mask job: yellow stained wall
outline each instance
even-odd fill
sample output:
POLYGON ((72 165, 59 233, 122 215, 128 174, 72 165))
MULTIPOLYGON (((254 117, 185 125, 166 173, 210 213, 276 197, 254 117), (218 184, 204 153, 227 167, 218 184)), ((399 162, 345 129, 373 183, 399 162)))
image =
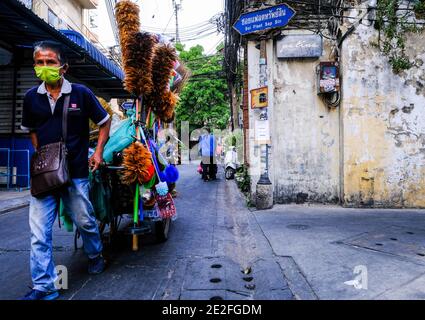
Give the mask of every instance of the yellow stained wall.
POLYGON ((393 73, 386 57, 374 47, 370 45, 371 41, 376 41, 376 32, 371 28, 361 26, 345 42, 342 49, 343 94, 342 110, 343 114, 343 140, 344 204, 352 207, 365 206, 377 207, 410 208, 425 208, 425 90, 421 90, 425 84, 425 72, 423 66, 425 60, 424 37, 410 36, 408 42, 409 54, 417 60, 417 66, 399 75, 393 73))

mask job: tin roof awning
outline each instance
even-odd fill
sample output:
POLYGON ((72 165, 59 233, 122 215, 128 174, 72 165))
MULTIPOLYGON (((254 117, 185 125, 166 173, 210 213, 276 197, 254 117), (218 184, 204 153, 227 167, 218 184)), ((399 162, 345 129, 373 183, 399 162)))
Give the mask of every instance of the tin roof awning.
POLYGON ((17 0, 2 0, 0 3, 0 46, 5 46, 6 49, 27 48, 31 48, 35 42, 49 39, 62 43, 66 51, 70 64, 69 74, 73 79, 90 87, 96 94, 105 98, 128 98, 129 94, 123 89, 122 81, 124 77, 123 71, 116 63, 110 60, 92 44, 77 32, 68 30, 59 31, 52 27, 17 0))

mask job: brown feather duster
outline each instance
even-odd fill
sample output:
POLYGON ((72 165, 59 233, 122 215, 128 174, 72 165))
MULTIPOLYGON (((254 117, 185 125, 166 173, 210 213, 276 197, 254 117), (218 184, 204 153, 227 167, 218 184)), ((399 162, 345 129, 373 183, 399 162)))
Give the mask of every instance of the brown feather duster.
POLYGON ((147 99, 148 103, 152 108, 157 117, 164 121, 168 120, 170 115, 174 112, 174 108, 177 102, 177 98, 170 90, 169 85, 175 61, 177 60, 177 55, 175 50, 172 46, 164 44, 158 44, 155 48, 153 60, 152 73, 152 77, 154 88, 151 95, 149 95, 147 99), (169 117, 164 117, 166 113, 169 117))
POLYGON ((178 96, 172 92, 168 90, 163 96, 162 106, 161 109, 157 109, 156 113, 157 117, 158 117, 165 122, 168 123, 172 122, 174 119, 174 113, 178 100, 178 96))
POLYGON ((155 54, 153 60, 153 66, 152 77, 154 84, 156 92, 162 94, 169 90, 169 84, 175 62, 177 58, 176 50, 170 45, 160 44, 155 47, 155 54))
POLYGON ((132 48, 130 44, 134 39, 134 35, 140 31, 139 7, 134 3, 127 0, 119 1, 115 8, 116 17, 119 33, 122 56, 122 60, 125 73, 124 88, 129 92, 138 95, 138 71, 132 62, 132 48))
POLYGON ((131 69, 131 77, 126 77, 126 86, 133 88, 133 92, 138 96, 142 95, 147 95, 151 93, 153 89, 152 72, 152 60, 155 41, 154 37, 151 34, 143 32, 138 32, 130 39, 127 45, 128 54, 126 66, 126 69, 131 69))
POLYGON ((141 32, 136 34, 134 38, 138 46, 138 50, 136 50, 134 54, 137 55, 136 60, 139 73, 139 79, 138 86, 141 94, 145 95, 149 95, 153 90, 152 69, 153 60, 152 62, 153 55, 153 51, 155 46, 156 41, 154 37, 150 34, 145 32, 141 32))
POLYGON ((136 182, 143 184, 150 181, 152 178, 154 173, 152 160, 150 151, 140 142, 134 142, 131 146, 124 150, 123 155, 123 165, 124 169, 121 176, 121 180, 123 184, 130 185, 136 182))
POLYGON ((140 22, 139 13, 140 13, 138 5, 128 0, 122 0, 116 4, 115 9, 116 18, 120 37, 121 47, 125 49, 126 44, 133 34, 139 32, 140 28, 140 22))

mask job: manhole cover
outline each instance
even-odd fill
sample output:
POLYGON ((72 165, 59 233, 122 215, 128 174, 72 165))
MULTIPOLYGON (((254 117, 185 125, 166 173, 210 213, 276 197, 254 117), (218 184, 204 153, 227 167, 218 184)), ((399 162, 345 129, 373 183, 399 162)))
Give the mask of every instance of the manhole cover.
POLYGON ((311 227, 307 225, 297 224, 293 224, 285 226, 289 229, 296 230, 306 230, 310 228, 311 227))
POLYGON ((397 256, 411 258, 425 263, 425 230, 416 229, 398 226, 391 226, 386 228, 349 239, 342 242, 348 245, 365 248, 384 253, 391 254, 397 256))

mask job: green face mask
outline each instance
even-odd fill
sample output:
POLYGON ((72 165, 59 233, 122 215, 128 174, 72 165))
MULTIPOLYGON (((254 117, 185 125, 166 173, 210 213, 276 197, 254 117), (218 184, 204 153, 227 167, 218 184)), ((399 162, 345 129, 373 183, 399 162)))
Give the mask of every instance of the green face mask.
POLYGON ((54 84, 58 82, 61 79, 60 70, 63 66, 58 67, 44 66, 35 66, 34 69, 38 78, 48 84, 54 84))

